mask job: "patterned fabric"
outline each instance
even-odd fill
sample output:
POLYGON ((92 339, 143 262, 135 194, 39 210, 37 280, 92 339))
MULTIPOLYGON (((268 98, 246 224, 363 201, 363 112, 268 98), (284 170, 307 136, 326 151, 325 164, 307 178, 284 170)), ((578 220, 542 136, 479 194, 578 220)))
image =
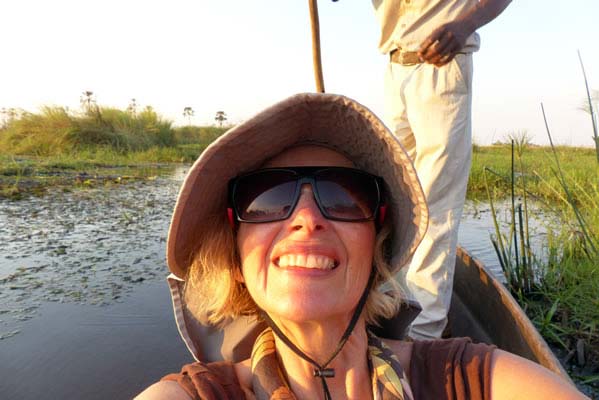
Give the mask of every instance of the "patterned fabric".
POLYGON ((373 396, 375 400, 382 399, 388 399, 413 400, 412 394, 405 372, 401 366, 397 357, 378 337, 368 332, 369 336, 368 342, 369 356, 369 367, 371 371, 372 377, 373 396))
MULTIPOLYGON (((256 340, 252 351, 251 362, 253 391, 257 400, 296 400, 295 396, 289 387, 277 358, 273 331, 269 328, 260 334, 256 340)), ((368 365, 372 378, 373 396, 375 400, 414 400, 404 371, 395 354, 378 338, 368 331, 368 365)))

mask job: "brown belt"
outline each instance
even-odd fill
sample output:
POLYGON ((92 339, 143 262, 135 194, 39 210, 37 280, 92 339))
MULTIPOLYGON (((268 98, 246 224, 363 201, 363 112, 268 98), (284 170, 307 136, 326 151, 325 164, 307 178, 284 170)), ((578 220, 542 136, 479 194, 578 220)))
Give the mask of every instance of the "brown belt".
POLYGON ((413 51, 404 51, 400 49, 395 49, 390 52, 390 61, 402 65, 413 65, 423 63, 419 56, 417 52, 413 51))

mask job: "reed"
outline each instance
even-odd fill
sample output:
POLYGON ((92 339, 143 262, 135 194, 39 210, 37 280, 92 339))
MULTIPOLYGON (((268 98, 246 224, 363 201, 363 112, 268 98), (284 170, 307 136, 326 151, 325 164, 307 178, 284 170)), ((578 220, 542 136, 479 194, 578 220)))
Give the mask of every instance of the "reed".
POLYGON ((557 180, 565 196, 565 201, 569 208, 573 213, 577 221, 582 234, 584 247, 585 250, 590 257, 599 256, 598 249, 597 237, 593 237, 590 233, 589 228, 585 220, 579 207, 580 202, 578 198, 575 199, 571 190, 567 182, 557 153, 555 149, 543 105, 541 103, 541 108, 545 125, 555 162, 555 168, 552 169, 553 174, 557 180))
MULTIPOLYGON (((486 188, 495 230, 495 234, 491 236, 491 241, 499 260, 502 269, 506 278, 509 290, 521 300, 536 289, 539 278, 535 274, 538 270, 538 262, 533 253, 530 245, 528 199, 525 174, 520 170, 520 179, 516 180, 515 158, 515 144, 512 140, 511 163, 512 167, 511 182, 511 200, 509 233, 502 232, 497 216, 497 211, 495 205, 495 195, 492 195, 490 189, 491 185, 487 182, 486 188), (517 194, 521 194, 523 203, 519 200, 516 205, 517 194)), ((517 154, 520 167, 522 167, 523 144, 519 142, 517 154)), ((484 175, 486 179, 489 170, 485 170, 484 175)))
MULTIPOLYGON (((491 239, 507 281, 507 285, 543 336, 551 343, 563 349, 565 353, 565 361, 571 365, 571 373, 580 382, 595 384, 599 382, 599 308, 599 251, 599 192, 595 183, 584 181, 594 179, 587 174, 583 180, 566 165, 561 156, 565 150, 554 145, 545 113, 541 107, 551 147, 545 149, 544 166, 526 160, 530 156, 535 157, 529 143, 514 137, 512 141, 509 174, 499 173, 488 167, 483 169, 483 178, 486 182, 486 192, 491 208, 495 231, 491 239), (537 197, 548 201, 547 209, 559 222, 557 226, 549 227, 543 255, 535 255, 530 247, 529 214, 528 203, 531 193, 541 186, 549 193, 537 197), (507 232, 502 231, 498 222, 495 204, 497 195, 502 196, 510 192, 510 223, 507 232), (499 187, 492 185, 499 181, 499 187)), ((594 160, 589 164, 575 167, 582 169, 595 168, 594 160)))

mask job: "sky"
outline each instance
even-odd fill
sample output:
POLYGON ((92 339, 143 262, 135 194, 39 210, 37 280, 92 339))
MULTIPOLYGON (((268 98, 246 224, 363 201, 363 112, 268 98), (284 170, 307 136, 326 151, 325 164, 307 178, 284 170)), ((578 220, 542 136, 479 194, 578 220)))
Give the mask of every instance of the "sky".
MULTIPOLYGON (((239 123, 262 109, 295 93, 315 90, 312 63, 310 22, 308 0, 34 0, 0 1, 0 108, 14 107, 36 112, 44 105, 68 106, 72 110, 79 110, 82 91, 93 91, 99 105, 125 109, 133 97, 140 108, 150 105, 164 117, 180 126, 188 121, 182 114, 184 107, 192 107, 195 112, 191 122, 197 125, 214 124, 215 111, 224 110, 231 123, 239 123)), ((519 0, 513 2, 496 20, 480 29, 481 49, 474 57, 473 135, 475 143, 485 145, 523 131, 537 144, 548 144, 540 106, 544 105, 554 142, 573 146, 593 146, 591 119, 580 108, 587 97, 577 51, 581 52, 591 89, 599 89, 599 0, 519 0)), ((325 91, 352 97, 382 117, 384 113, 383 84, 387 58, 377 51, 379 30, 371 2, 367 0, 319 0, 319 6, 325 91)))

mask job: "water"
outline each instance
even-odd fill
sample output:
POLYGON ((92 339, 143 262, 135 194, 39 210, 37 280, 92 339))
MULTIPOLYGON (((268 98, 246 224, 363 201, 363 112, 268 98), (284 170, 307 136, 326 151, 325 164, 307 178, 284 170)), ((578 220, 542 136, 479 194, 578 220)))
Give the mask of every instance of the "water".
MULTIPOLYGON (((186 168, 182 167, 153 180, 108 188, 102 187, 68 192, 52 191, 43 197, 34 197, 19 201, 0 200, 0 389, 0 399, 71 398, 129 398, 167 373, 177 371, 181 364, 192 361, 176 332, 166 285, 165 242, 171 214, 186 168)), ((460 244, 482 261, 498 276, 503 276, 488 236, 493 228, 488 205, 467 203, 459 236, 460 244)))
POLYGON ((495 276, 503 281, 504 276, 496 254, 491 242, 491 234, 494 233, 494 228, 490 210, 487 204, 482 204, 470 201, 467 201, 463 211, 458 238, 459 245, 466 249, 470 254, 481 261, 495 276))
POLYGON ((85 304, 46 302, 37 308, 35 317, 21 324, 19 334, 0 341, 0 398, 4 400, 71 399, 103 400, 108 399, 130 399, 152 383, 168 373, 179 371, 183 364, 194 361, 180 339, 173 317, 168 288, 165 282, 145 282, 129 292, 125 302, 99 306, 85 304))
POLYGON ((64 193, 59 191, 50 192, 47 196, 18 201, 0 200, 0 242, 2 246, 0 257, 0 340, 18 333, 20 322, 34 317, 43 302, 65 302, 96 305, 105 305, 120 301, 136 286, 143 282, 163 280, 165 272, 165 240, 170 216, 184 171, 178 168, 172 174, 149 181, 132 183, 116 188, 101 187, 64 193))
MULTIPOLYGON (((501 282, 505 282, 505 276, 502 270, 497 256, 491 241, 491 236, 496 236, 490 204, 486 202, 467 201, 464 208, 457 242, 472 255, 482 261, 486 268, 492 272, 501 282)), ((528 205, 530 246, 534 255, 541 263, 547 259, 547 235, 550 230, 554 230, 559 220, 557 214, 544 205, 530 201, 528 205)), ((505 200, 495 204, 497 220, 504 238, 509 234, 512 222, 511 201, 505 200)), ((509 251, 514 251, 512 246, 509 251)), ((519 202, 515 202, 516 208, 519 202)))

